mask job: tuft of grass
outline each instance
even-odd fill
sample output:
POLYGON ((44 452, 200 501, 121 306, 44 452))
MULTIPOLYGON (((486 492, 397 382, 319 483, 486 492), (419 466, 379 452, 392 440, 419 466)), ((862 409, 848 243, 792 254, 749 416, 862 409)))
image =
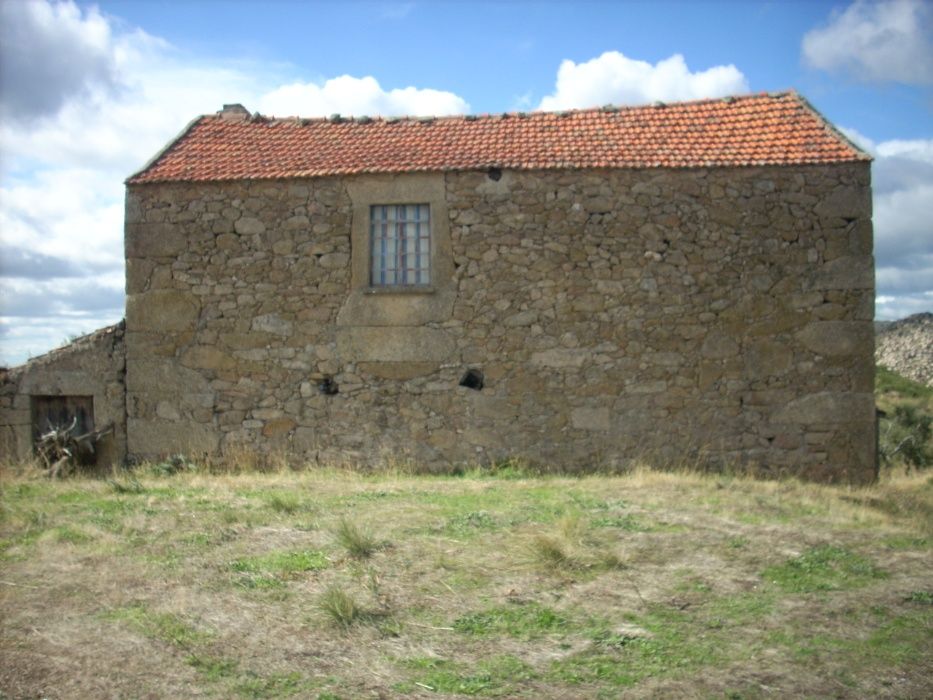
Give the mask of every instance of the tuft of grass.
POLYGON ((194 462, 184 455, 180 454, 176 454, 163 461, 149 464, 148 471, 155 476, 169 477, 182 472, 196 472, 200 467, 194 462))
POLYGON ((830 545, 823 545, 810 550, 781 564, 769 567, 762 572, 762 577, 778 586, 786 592, 799 593, 806 593, 818 591, 843 590, 861 587, 874 580, 886 578, 887 574, 875 566, 867 559, 844 548, 830 545))
POLYGON ((372 534, 367 530, 362 529, 346 518, 341 518, 334 530, 333 534, 338 544, 347 550, 352 557, 359 559, 369 558, 378 548, 378 543, 372 534))
POLYGON ((353 596, 337 585, 330 585, 321 595, 318 601, 318 608, 337 625, 346 629, 361 618, 363 610, 353 596))
POLYGON ((558 537, 544 534, 536 534, 531 540, 528 546, 529 553, 533 562, 543 567, 561 569, 572 568, 576 563, 575 559, 571 556, 568 545, 558 537))
POLYGON ((284 514, 290 515, 305 509, 300 498, 296 495, 292 493, 274 493, 268 500, 268 505, 273 511, 284 514))
POLYGON ((140 494, 145 493, 146 489, 138 479, 134 476, 129 476, 122 480, 114 479, 108 479, 107 482, 116 493, 121 494, 140 494))
POLYGON ((534 467, 526 460, 519 458, 513 457, 485 465, 480 465, 463 473, 470 478, 486 478, 510 480, 527 479, 541 476, 541 470, 534 467))
POLYGON ((526 548, 531 564, 547 572, 558 573, 571 571, 581 573, 597 574, 601 571, 619 570, 627 568, 625 561, 614 549, 614 543, 590 537, 583 525, 583 521, 575 516, 566 516, 557 521, 557 534, 537 533, 527 543, 526 548))

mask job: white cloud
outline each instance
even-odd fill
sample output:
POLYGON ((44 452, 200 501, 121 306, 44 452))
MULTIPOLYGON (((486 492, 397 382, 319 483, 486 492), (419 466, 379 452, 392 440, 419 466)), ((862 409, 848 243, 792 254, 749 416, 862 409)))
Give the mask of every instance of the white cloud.
POLYGON ((0 110, 16 118, 0 119, 0 259, 0 363, 16 363, 47 350, 67 336, 90 331, 119 320, 123 312, 123 182, 199 114, 216 112, 224 103, 241 102, 248 108, 285 114, 442 114, 467 111, 469 105, 454 93, 411 87, 384 90, 374 77, 342 76, 319 84, 286 82, 287 66, 204 59, 183 52, 141 30, 127 29, 95 9, 80 10, 74 3, 37 0, 26 3, 0 1, 0 67, 17 66, 15 80, 2 73, 0 110))
POLYGON ((5 119, 29 119, 55 113, 68 98, 97 89, 115 87, 116 79, 110 48, 112 39, 109 24, 94 7, 83 12, 71 2, 53 4, 26 0, 0 3, 0 86, 2 93, 0 112, 5 119))
POLYGON ((878 296, 876 302, 876 318, 880 320, 897 320, 917 313, 930 312, 933 307, 933 290, 919 293, 895 296, 878 296))
POLYGON ((370 116, 417 115, 421 116, 459 114, 469 112, 469 105, 460 97, 450 92, 410 87, 385 91, 374 77, 369 76, 361 78, 344 75, 326 81, 319 85, 311 82, 297 82, 277 88, 262 97, 259 104, 261 112, 268 115, 285 116, 327 116, 334 113, 357 116, 370 116))
POLYGON ((889 2, 869 2, 865 0, 857 0, 842 12, 834 11, 825 27, 811 30, 803 37, 802 48, 803 59, 808 65, 822 70, 847 73, 862 81, 893 81, 910 84, 933 84, 933 5, 927 0, 896 0, 889 2))
POLYGON ((712 67, 704 71, 691 72, 682 55, 676 54, 655 64, 629 58, 617 51, 609 51, 594 59, 580 64, 565 59, 559 67, 554 94, 542 98, 539 109, 547 111, 598 106, 607 103, 632 105, 660 101, 678 101, 745 93, 750 90, 746 78, 734 65, 712 67))

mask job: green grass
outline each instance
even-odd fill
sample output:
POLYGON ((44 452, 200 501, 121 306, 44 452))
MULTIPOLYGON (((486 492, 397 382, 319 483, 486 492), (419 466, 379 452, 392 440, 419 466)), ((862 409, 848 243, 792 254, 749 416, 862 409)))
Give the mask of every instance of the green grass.
POLYGON ((819 591, 845 590, 862 587, 887 576, 885 572, 874 565, 866 558, 841 547, 824 545, 809 550, 800 556, 792 558, 781 564, 769 567, 762 572, 762 578, 775 584, 785 591, 795 593, 809 593, 819 591))
POLYGON ((649 532, 657 529, 656 526, 646 523, 632 515, 605 515, 594 518, 591 522, 593 527, 602 528, 610 528, 617 529, 629 532, 649 532))
POLYGON ((913 591, 904 599, 908 602, 916 603, 926 605, 933 605, 933 591, 927 590, 923 591, 913 591))
POLYGON ((447 518, 440 530, 453 536, 462 537, 472 537, 500 529, 502 524, 496 515, 485 510, 469 511, 468 512, 447 518))
POLYGON ((875 382, 875 392, 882 395, 889 394, 896 394, 904 398, 933 400, 933 389, 922 384, 902 376, 887 368, 879 365, 876 369, 875 382))
POLYGON ((520 639, 529 640, 537 638, 543 635, 558 632, 567 627, 569 622, 566 616, 548 607, 535 603, 514 603, 509 605, 492 608, 459 617, 452 625, 455 630, 462 633, 479 636, 504 635, 520 639))
POLYGON ((236 584, 246 588, 276 588, 284 586, 287 581, 304 572, 320 571, 329 567, 329 560, 323 552, 315 550, 297 550, 293 551, 274 551, 261 555, 239 558, 230 563, 230 568, 237 573, 236 584))
POLYGON ((190 650, 211 640, 212 633, 200 630, 181 617, 175 614, 155 611, 141 603, 131 606, 109 611, 104 615, 105 619, 123 622, 144 636, 155 639, 185 650, 190 650))
POLYGON ((86 544, 93 541, 93 537, 84 531, 67 526, 61 526, 54 529, 56 540, 76 545, 86 544))
MULTIPOLYGON (((509 695, 518 684, 534 679, 538 676, 531 667, 512 655, 495 655, 481 660, 473 666, 441 659, 417 657, 403 661, 401 665, 415 671, 411 677, 418 687, 438 693, 474 696, 499 697, 509 695)), ((398 690, 415 690, 410 683, 399 685, 398 690)))
POLYGON ((208 683, 217 683, 236 676, 238 666, 238 662, 234 659, 213 656, 208 654, 190 654, 185 659, 185 663, 195 669, 208 683))
POLYGON ((307 690, 308 686, 301 673, 295 672, 262 676, 248 671, 243 678, 236 683, 233 690, 242 697, 256 699, 290 697, 307 690))
POLYGON ((217 654, 213 649, 218 639, 215 632, 199 628, 177 614, 156 611, 141 602, 134 605, 108 611, 102 615, 104 619, 126 625, 139 634, 167 645, 183 653, 184 664, 195 670, 206 683, 223 685, 230 688, 235 696, 246 698, 268 698, 289 697, 309 688, 301 672, 263 675, 250 670, 240 671, 240 663, 237 659, 217 654))

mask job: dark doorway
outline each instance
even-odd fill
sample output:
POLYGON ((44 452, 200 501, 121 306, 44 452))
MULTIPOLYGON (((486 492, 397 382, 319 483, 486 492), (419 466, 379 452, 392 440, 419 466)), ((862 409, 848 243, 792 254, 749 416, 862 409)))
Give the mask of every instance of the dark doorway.
MULTIPOLYGON (((93 431, 94 427, 93 396, 31 396, 31 420, 34 445, 43 434, 53 429, 61 429, 70 427, 74 421, 72 434, 77 438, 93 431)), ((93 453, 89 455, 80 455, 78 460, 83 463, 87 461, 94 462, 93 453)))

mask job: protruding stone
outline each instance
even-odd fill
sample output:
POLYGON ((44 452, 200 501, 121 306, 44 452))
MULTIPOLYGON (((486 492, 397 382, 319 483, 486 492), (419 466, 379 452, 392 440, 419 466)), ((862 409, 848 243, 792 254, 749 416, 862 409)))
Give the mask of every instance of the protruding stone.
POLYGON ((824 264, 817 270, 812 279, 811 287, 815 289, 827 290, 874 289, 874 260, 869 254, 860 256, 845 256, 837 258, 824 264))
POLYGON ((282 318, 276 314, 266 314, 253 318, 251 325, 251 330, 264 332, 279 336, 287 336, 291 335, 293 328, 293 324, 289 321, 282 318))
POLYGON ((701 352, 704 357, 712 359, 723 359, 732 357, 738 354, 739 346, 733 338, 718 331, 714 331, 705 338, 701 348, 701 352))
POLYGON ((858 187, 843 187, 839 186, 821 199, 813 209, 819 217, 834 218, 854 219, 871 216, 871 200, 870 189, 858 187))
POLYGON ((798 341, 808 349, 821 355, 837 357, 857 354, 872 357, 874 344, 874 331, 871 323, 862 321, 818 321, 809 324, 802 330, 795 335, 798 341))
POLYGON ((262 429, 262 436, 269 438, 276 438, 287 434, 298 425, 293 419, 286 417, 279 417, 266 422, 262 429))
POLYGON ((195 295, 177 290, 154 290, 127 296, 127 326, 135 331, 175 332, 193 329, 198 319, 200 306, 195 295))
POLYGON ((531 357, 531 364, 541 367, 557 368, 582 367, 586 359, 585 353, 578 349, 572 348, 553 348, 545 351, 533 353, 531 357))
POLYGON ((574 428, 583 430, 598 431, 608 431, 610 428, 610 413, 607 407, 582 407, 571 410, 571 423, 574 428))
POLYGON ((238 235, 254 235, 264 233, 266 229, 265 224, 258 218, 244 216, 236 220, 234 224, 234 229, 238 235))
POLYGON ((872 424, 874 419, 874 398, 872 394, 864 393, 844 393, 823 392, 799 398, 788 403, 776 412, 772 420, 776 423, 793 423, 807 426, 856 423, 872 424))
POLYGON ((387 327, 355 327, 339 329, 337 335, 338 351, 343 361, 356 362, 440 362, 452 360, 455 350, 455 344, 449 334, 442 330, 423 327, 387 327))
POLYGON ((180 361, 183 366, 189 367, 195 369, 222 370, 228 370, 236 367, 236 359, 217 349, 211 346, 199 345, 187 349, 182 355, 180 361))
POLYGON ((358 367, 362 372, 367 372, 379 378, 403 381, 430 374, 438 369, 438 363, 422 362, 361 362, 358 367))

